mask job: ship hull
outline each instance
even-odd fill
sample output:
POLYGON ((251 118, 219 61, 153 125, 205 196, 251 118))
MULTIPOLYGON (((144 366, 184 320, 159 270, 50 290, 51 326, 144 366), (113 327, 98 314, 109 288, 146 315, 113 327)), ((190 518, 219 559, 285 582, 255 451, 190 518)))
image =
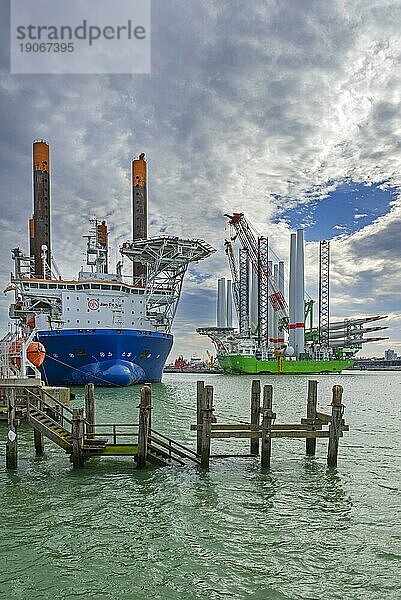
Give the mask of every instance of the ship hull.
POLYGON ((282 361, 281 366, 278 360, 259 360, 251 355, 225 355, 218 357, 219 364, 225 373, 230 374, 306 374, 333 373, 340 373, 341 371, 350 367, 354 364, 355 360, 286 360, 282 361))
POLYGON ((99 386, 112 387, 122 387, 143 382, 159 382, 173 342, 173 335, 147 331, 120 329, 97 329, 85 330, 74 329, 57 331, 39 331, 39 339, 46 349, 46 358, 41 369, 43 378, 49 385, 60 386, 77 386, 92 383, 99 386))

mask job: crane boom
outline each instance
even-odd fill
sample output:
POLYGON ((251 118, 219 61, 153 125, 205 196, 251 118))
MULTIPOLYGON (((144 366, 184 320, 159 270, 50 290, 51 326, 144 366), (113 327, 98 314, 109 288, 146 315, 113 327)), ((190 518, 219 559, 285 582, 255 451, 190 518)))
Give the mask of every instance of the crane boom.
POLYGON ((234 240, 238 237, 242 245, 248 252, 249 259, 254 270, 262 277, 267 279, 268 287, 268 297, 269 301, 272 306, 274 311, 278 312, 278 316, 283 320, 288 321, 287 304, 283 295, 275 283, 273 275, 268 267, 263 265, 261 269, 259 267, 259 261, 258 242, 244 214, 242 213, 234 213, 231 215, 224 215, 229 219, 229 223, 234 229, 236 233, 232 239, 234 240))
POLYGON ((227 255, 232 279, 232 287, 235 307, 238 319, 240 319, 240 280, 234 253, 231 241, 226 239, 225 242, 225 251, 227 255))

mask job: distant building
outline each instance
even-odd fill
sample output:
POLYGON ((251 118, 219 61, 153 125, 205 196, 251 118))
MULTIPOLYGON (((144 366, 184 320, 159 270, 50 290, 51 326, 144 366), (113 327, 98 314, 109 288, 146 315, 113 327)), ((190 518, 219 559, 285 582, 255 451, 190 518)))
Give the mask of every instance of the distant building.
POLYGON ((384 352, 384 354, 385 360, 389 361, 396 360, 397 358, 397 354, 394 350, 390 349, 389 349, 384 352))

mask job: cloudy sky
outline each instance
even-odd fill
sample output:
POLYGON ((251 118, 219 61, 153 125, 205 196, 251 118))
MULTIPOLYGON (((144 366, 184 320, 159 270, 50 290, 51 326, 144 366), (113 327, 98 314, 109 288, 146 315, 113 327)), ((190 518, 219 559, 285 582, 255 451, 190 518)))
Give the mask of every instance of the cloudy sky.
MULTIPOLYGON (((223 249, 227 211, 244 211, 260 232, 268 235, 276 254, 287 260, 289 234, 293 227, 304 226, 307 243, 307 290, 312 298, 317 294, 317 240, 332 238, 332 315, 339 318, 369 314, 389 314, 389 340, 365 348, 363 354, 381 355, 387 346, 401 352, 401 202, 398 194, 401 183, 401 0, 389 0, 199 0, 152 0, 151 75, 9 75, 8 9, 1 3, 1 181, 1 286, 6 287, 12 264, 9 249, 18 245, 27 249, 27 221, 31 212, 31 141, 38 138, 48 139, 52 150, 53 249, 62 274, 74 276, 83 262, 83 240, 89 216, 106 217, 112 228, 113 258, 121 242, 130 237, 130 160, 144 150, 149 167, 150 234, 161 232, 206 238, 219 252, 190 271, 175 322, 176 346, 172 354, 202 352, 208 343, 194 332, 197 326, 214 324, 216 276, 229 276, 223 249)), ((2 330, 7 327, 7 300, 3 295, 0 306, 2 330)))

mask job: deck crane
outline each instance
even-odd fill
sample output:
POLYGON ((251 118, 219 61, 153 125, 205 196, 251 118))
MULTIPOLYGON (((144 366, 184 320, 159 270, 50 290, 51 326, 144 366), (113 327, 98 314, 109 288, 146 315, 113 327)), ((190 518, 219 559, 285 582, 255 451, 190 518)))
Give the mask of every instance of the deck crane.
POLYGON ((226 239, 224 244, 225 246, 225 251, 227 255, 232 279, 232 287, 235 307, 238 319, 240 319, 240 280, 236 263, 233 249, 231 241, 226 239))
POLYGON ((275 283, 273 275, 268 267, 261 266, 259 259, 258 241, 255 236, 244 214, 242 213, 233 213, 232 215, 224 214, 229 220, 229 225, 233 227, 236 233, 231 239, 233 241, 238 237, 243 247, 247 249, 249 258, 253 268, 260 277, 267 281, 268 289, 268 299, 273 309, 278 314, 279 325, 280 329, 286 329, 288 326, 288 317, 287 304, 283 295, 275 283))

